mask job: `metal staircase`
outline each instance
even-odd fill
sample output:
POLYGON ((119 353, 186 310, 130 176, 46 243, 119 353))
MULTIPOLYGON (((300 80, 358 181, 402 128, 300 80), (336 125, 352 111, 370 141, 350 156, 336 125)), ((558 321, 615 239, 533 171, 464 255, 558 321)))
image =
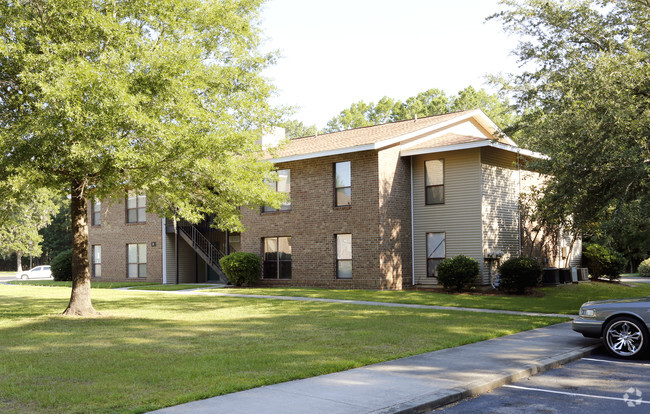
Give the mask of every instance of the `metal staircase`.
POLYGON ((188 221, 180 220, 176 224, 178 231, 178 235, 186 241, 193 249, 216 273, 219 277, 220 281, 224 283, 228 283, 228 280, 220 265, 219 260, 226 255, 214 246, 206 237, 201 234, 197 227, 188 221))

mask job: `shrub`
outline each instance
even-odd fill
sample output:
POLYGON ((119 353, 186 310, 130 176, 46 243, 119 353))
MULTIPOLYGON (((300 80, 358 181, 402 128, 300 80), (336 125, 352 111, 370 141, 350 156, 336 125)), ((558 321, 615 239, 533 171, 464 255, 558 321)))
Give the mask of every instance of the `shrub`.
POLYGON ((72 281, 72 249, 61 252, 56 256, 55 256, 51 263, 51 270, 54 281, 72 281))
POLYGON ((641 263, 638 268, 638 271, 640 275, 646 277, 650 277, 650 257, 642 262, 641 263))
POLYGON ((525 257, 513 257, 503 262, 499 267, 500 277, 499 288, 507 292, 524 293, 526 289, 537 286, 541 281, 542 269, 539 263, 533 259, 525 257))
POLYGON ((438 265, 437 270, 438 274, 437 279, 446 289, 450 289, 454 288, 460 292, 467 285, 474 283, 479 273, 479 266, 477 260, 461 255, 460 255, 453 258, 445 259, 438 265))
POLYGON ((624 269, 626 262, 624 256, 617 252, 599 244, 592 243, 585 246, 583 250, 583 254, 586 264, 589 269, 592 279, 595 280, 606 275, 611 280, 618 279, 622 270, 624 269))
POLYGON ((220 259, 220 264, 230 283, 236 286, 240 286, 245 283, 249 284, 259 280, 261 273, 261 259, 255 254, 243 252, 235 252, 220 259))

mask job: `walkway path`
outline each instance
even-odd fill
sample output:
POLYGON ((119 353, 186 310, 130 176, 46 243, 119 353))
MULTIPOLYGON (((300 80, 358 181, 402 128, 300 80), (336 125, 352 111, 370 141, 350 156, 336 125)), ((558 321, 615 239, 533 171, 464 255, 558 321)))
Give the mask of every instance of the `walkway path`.
POLYGON ((620 282, 628 284, 641 283, 650 283, 650 277, 620 277, 620 282))
POLYGON ((472 396, 480 394, 510 382, 554 368, 585 356, 598 346, 599 341, 585 338, 571 330, 569 323, 563 323, 490 340, 386 362, 332 374, 267 386, 188 403, 156 411, 161 414, 197 414, 218 413, 241 414, 257 413, 274 414, 322 414, 400 413, 423 412, 472 396))
MULTIPOLYGON (((217 292, 205 292, 203 288, 172 291, 156 291, 172 294, 219 296, 281 300, 334 303, 352 304, 368 306, 379 306, 408 308, 442 310, 451 310, 484 313, 492 313, 527 316, 558 317, 575 319, 578 315, 527 312, 503 310, 445 306, 399 303, 368 301, 337 299, 302 297, 271 295, 260 295, 217 292)), ((125 288, 129 290, 136 291, 145 292, 145 291, 132 288, 125 288)), ((153 292, 148 289, 146 292, 153 292)))

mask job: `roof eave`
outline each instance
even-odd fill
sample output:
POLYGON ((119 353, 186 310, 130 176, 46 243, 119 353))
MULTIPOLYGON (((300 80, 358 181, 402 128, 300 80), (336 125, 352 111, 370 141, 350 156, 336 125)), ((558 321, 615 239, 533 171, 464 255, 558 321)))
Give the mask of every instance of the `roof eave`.
POLYGON ((401 157, 420 155, 444 152, 486 147, 490 147, 538 159, 548 159, 549 157, 543 154, 529 150, 520 148, 519 147, 490 140, 484 140, 482 141, 478 141, 460 144, 456 144, 429 148, 409 149, 401 151, 400 154, 401 157))
POLYGON ((288 156, 269 159, 272 163, 277 163, 295 161, 335 155, 339 155, 370 150, 376 150, 391 146, 418 136, 432 132, 436 130, 445 128, 451 125, 476 116, 482 116, 490 122, 483 112, 479 110, 474 110, 442 122, 405 134, 379 141, 375 143, 357 146, 310 153, 292 155, 288 156))

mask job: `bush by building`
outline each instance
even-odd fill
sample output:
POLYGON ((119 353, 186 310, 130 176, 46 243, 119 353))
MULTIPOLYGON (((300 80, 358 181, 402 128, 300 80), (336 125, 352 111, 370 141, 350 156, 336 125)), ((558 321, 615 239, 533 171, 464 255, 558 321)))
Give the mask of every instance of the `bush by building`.
POLYGON ((240 286, 245 283, 250 284, 259 280, 261 275, 261 259, 255 254, 243 252, 235 252, 220 259, 220 264, 230 283, 236 286, 240 286))
POLYGON ((526 289, 538 286, 540 284, 542 276, 542 269, 539 263, 533 259, 525 257, 512 257, 502 263, 499 267, 500 277, 499 288, 507 292, 518 293, 525 293, 526 289))
POLYGON ((442 284, 446 289, 454 289, 459 292, 469 285, 476 283, 476 279, 479 273, 479 267, 478 263, 475 259, 467 257, 463 255, 459 255, 442 261, 437 267, 438 277, 437 275, 438 282, 442 284))
POLYGON ((605 246, 594 243, 586 244, 583 250, 583 256, 585 260, 585 264, 589 268, 592 280, 607 276, 610 280, 614 280, 618 279, 627 262, 624 256, 617 252, 605 246))

